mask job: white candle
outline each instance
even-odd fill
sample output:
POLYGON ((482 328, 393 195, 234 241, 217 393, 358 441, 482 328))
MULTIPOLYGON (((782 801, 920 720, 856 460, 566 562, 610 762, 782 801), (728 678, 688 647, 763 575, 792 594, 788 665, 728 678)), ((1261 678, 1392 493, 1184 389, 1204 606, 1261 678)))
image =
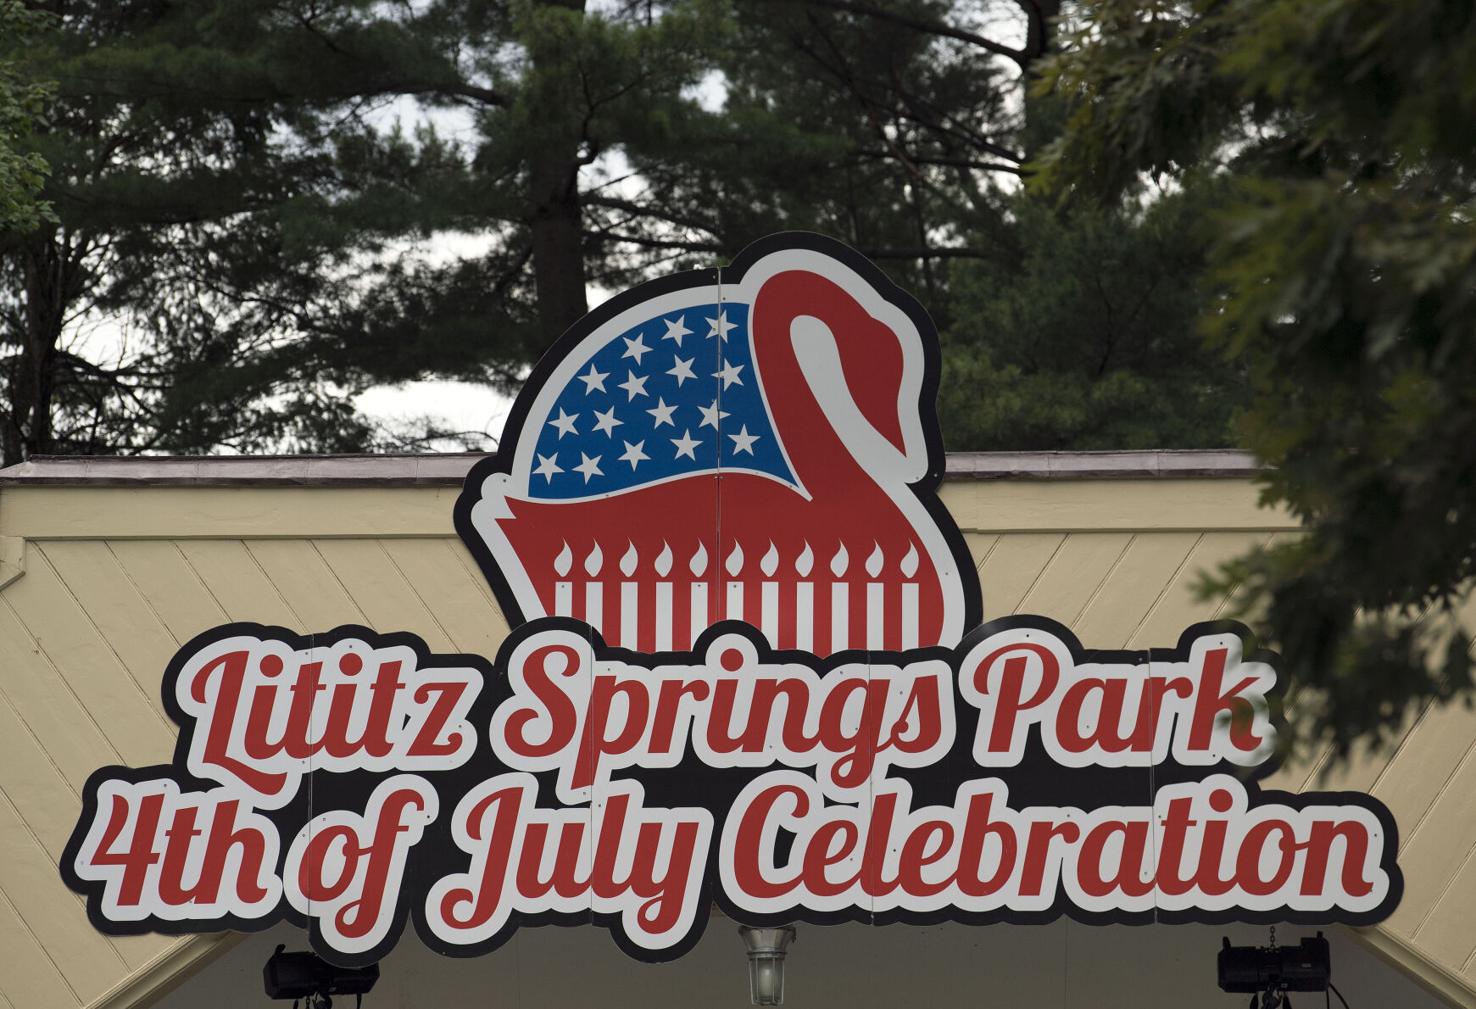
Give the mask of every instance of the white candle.
MULTIPOLYGON (((805 580, 796 583, 795 616, 795 624, 796 634, 795 647, 805 651, 813 651, 813 636, 815 615, 814 602, 814 587, 812 582, 805 580)), ((807 540, 796 560, 796 571, 801 579, 808 579, 813 568, 814 554, 807 540)))
POLYGON ((779 585, 772 580, 778 565, 778 551, 772 540, 768 550, 760 561, 760 569, 765 579, 761 586, 761 629, 771 646, 777 647, 779 643, 779 585))
POLYGON ((902 646, 904 650, 918 647, 919 635, 919 584, 914 580, 918 567, 918 556, 915 546, 910 544, 908 551, 900 563, 900 570, 906 580, 901 587, 901 602, 902 646))
POLYGON ((655 584, 655 647, 657 651, 669 651, 672 647, 673 619, 673 585, 668 579, 672 565, 672 552, 669 546, 663 541, 663 547, 653 566, 660 580, 655 584))
POLYGON ((633 650, 638 647, 638 625, 639 607, 637 583, 631 580, 638 562, 638 552, 631 541, 620 562, 620 568, 625 580, 621 583, 620 602, 620 645, 633 650))
POLYGON ((561 550, 554 560, 554 570, 560 580, 555 583, 554 616, 573 616, 573 596, 572 583, 566 580, 572 566, 572 553, 568 544, 564 542, 561 550))
POLYGON ((865 632, 866 648, 874 650, 884 649, 885 606, 883 584, 875 580, 881 572, 884 560, 883 554, 878 542, 874 547, 865 564, 868 577, 873 580, 868 582, 866 592, 866 625, 865 632))
POLYGON ((726 584, 726 618, 732 620, 744 620, 744 588, 742 582, 737 580, 743 567, 744 558, 741 546, 736 541, 725 562, 725 567, 731 580, 726 584))
POLYGON ((697 549, 689 563, 689 568, 695 580, 690 587, 690 625, 688 646, 693 645, 708 623, 708 587, 706 582, 700 580, 704 575, 708 562, 708 556, 704 546, 700 541, 697 549))
POLYGON ((831 586, 831 651, 836 652, 848 648, 850 643, 849 628, 849 586, 841 580, 846 573, 849 559, 846 549, 842 543, 829 563, 834 580, 831 586))
POLYGON ((601 549, 597 542, 584 560, 584 569, 590 580, 585 585, 584 620, 597 631, 601 630, 603 607, 603 584, 596 579, 602 569, 603 558, 601 549))

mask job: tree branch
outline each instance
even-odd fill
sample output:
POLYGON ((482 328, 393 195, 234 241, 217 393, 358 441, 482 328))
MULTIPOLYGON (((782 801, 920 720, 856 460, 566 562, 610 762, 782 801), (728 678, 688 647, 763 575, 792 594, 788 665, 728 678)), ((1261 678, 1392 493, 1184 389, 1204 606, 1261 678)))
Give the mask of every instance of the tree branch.
MULTIPOLYGON (((981 161, 966 158, 910 154, 906 156, 911 163, 992 171, 1002 171, 1018 175, 1024 175, 1023 169, 1019 165, 981 161)), ((890 159, 898 157, 890 151, 882 150, 863 150, 855 151, 858 156, 882 159, 890 159)))
POLYGON ((601 195, 594 192, 587 192, 581 196, 582 202, 588 205, 623 211, 638 217, 652 217, 665 222, 715 235, 711 224, 690 216, 675 214, 616 197, 601 195))
MULTIPOLYGON (((873 248, 861 246, 856 250, 873 259, 912 260, 935 259, 990 259, 990 255, 984 251, 967 248, 937 248, 919 249, 873 248)), ((639 247, 673 249, 695 252, 720 253, 726 251, 722 246, 712 243, 653 238, 604 232, 590 233, 608 240, 631 244, 639 247)))
POLYGON ((942 36, 965 42, 1010 59, 1023 66, 1028 62, 1027 53, 1004 45, 972 32, 942 24, 920 20, 894 11, 853 0, 805 0, 811 5, 873 18, 908 28, 922 33, 942 36))

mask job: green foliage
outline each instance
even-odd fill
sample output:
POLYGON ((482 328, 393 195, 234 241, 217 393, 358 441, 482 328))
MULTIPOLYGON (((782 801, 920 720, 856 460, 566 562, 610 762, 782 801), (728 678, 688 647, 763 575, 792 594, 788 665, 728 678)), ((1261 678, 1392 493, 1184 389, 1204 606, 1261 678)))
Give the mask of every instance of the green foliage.
POLYGON ((1206 349, 1198 331, 1209 186, 1157 198, 1143 209, 1079 207, 1065 213, 1023 196, 1009 202, 1012 249, 992 262, 958 264, 952 276, 953 323, 945 332, 940 414, 950 445, 989 450, 1040 450, 1222 447, 1228 443, 1232 415, 1245 391, 1244 367, 1206 349))
POLYGON ((840 237, 877 259, 933 310, 950 343, 949 444, 954 448, 1220 444, 1237 394, 1232 374, 1190 339, 1191 286, 1201 273, 1195 201, 1173 200, 1142 213, 1060 213, 1014 195, 1023 160, 1060 129, 1058 104, 1018 97, 1047 41, 1052 2, 1019 3, 1028 42, 1017 50, 976 33, 973 6, 942 0, 626 0, 587 6, 579 0, 431 0, 413 5, 357 0, 36 0, 51 13, 31 40, 0 38, 0 60, 58 82, 43 125, 21 147, 52 166, 43 190, 56 219, 0 240, 0 459, 50 452, 346 451, 380 448, 451 431, 383 432, 353 412, 353 395, 374 384, 444 376, 512 390, 542 349, 586 309, 586 290, 614 289, 681 267, 712 265, 773 230, 805 227, 840 237))
MULTIPOLYGON (((21 76, 11 62, 0 60, 0 233, 29 230, 47 218, 50 209, 38 198, 47 172, 47 165, 40 155, 23 149, 41 112, 46 95, 46 86, 21 76)), ((32 37, 39 20, 24 8, 18 0, 0 0, 0 36, 21 40, 32 37)))
POLYGON ((47 17, 35 37, 0 36, 0 57, 26 78, 42 73, 58 82, 43 128, 19 139, 24 166, 51 165, 44 191, 57 219, 0 242, 0 454, 6 463, 36 452, 355 450, 386 443, 346 403, 367 385, 441 375, 511 388, 549 341, 584 311, 586 286, 620 287, 657 271, 711 261, 780 226, 816 226, 890 257, 906 279, 941 283, 929 246, 967 215, 989 214, 987 173, 1016 166, 989 131, 1008 133, 1007 80, 976 44, 932 31, 952 14, 947 3, 917 0, 857 12, 831 3, 623 2, 587 12, 578 0, 440 0, 414 5, 308 0, 37 0, 47 17), (386 129, 384 105, 454 123, 454 141, 428 128, 386 129), (716 110, 698 99, 700 84, 725 77, 728 99, 716 110), (474 251, 450 258, 424 254, 445 235, 474 251))
MULTIPOLYGON (((52 170, 43 191, 54 208, 53 221, 0 240, 0 372, 5 379, 0 444, 6 463, 36 452, 362 447, 366 432, 344 400, 367 381, 361 371, 336 367, 327 350, 348 335, 337 327, 354 301, 341 295, 374 274, 373 257, 402 235, 406 223, 393 198, 411 159, 435 168, 435 146, 423 152, 374 136, 345 112, 345 95, 379 93, 383 68, 360 66, 318 39, 328 26, 285 19, 279 5, 255 2, 158 4, 124 1, 63 4, 31 39, 0 39, 0 53, 24 72, 57 81, 45 124, 27 139, 28 154, 44 157, 52 170), (348 165, 365 168, 364 183, 350 192, 342 185, 348 165), (366 140, 381 156, 370 166, 360 154, 366 140)), ((331 29, 353 37, 370 23, 367 4, 336 6, 331 29)), ((421 75, 425 47, 413 33, 402 33, 402 61, 421 75)), ((374 55, 385 56, 388 43, 378 37, 374 55)))
POLYGON ((1237 587, 1241 601, 1307 691, 1299 705, 1299 726, 1335 742, 1340 756, 1361 737, 1377 744, 1396 737, 1403 719, 1424 702, 1470 695, 1472 671, 1467 641, 1454 620, 1476 568, 1476 234, 1472 224, 1476 137, 1466 126, 1476 112, 1476 11, 1469 3, 1428 0, 1394 5, 1370 0, 1239 0, 1156 5, 1106 0, 1089 4, 1074 46, 1050 67, 1046 84, 1072 99, 1068 131, 1042 160, 1041 186, 1072 203, 1117 196, 1143 172, 1173 176, 1214 171, 1229 189, 1209 251, 1213 296, 1202 316, 1209 337, 1249 369, 1252 397, 1240 425, 1241 437, 1270 467, 1262 495, 1307 523, 1306 537, 1243 557, 1204 584, 1206 593, 1237 587))

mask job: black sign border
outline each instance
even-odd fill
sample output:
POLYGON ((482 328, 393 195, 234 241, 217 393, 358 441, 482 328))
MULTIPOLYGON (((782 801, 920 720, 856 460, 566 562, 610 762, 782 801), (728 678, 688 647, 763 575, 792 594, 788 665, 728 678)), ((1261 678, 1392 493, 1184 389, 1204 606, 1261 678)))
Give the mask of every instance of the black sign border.
MULTIPOLYGON (((97 930, 110 935, 261 932, 284 920, 307 930, 313 948, 328 961, 360 967, 381 960, 398 942, 409 920, 427 947, 446 956, 469 957, 491 953, 522 927, 592 924, 605 928, 623 953, 651 964, 675 960, 691 950, 701 939, 710 918, 700 908, 716 907, 734 921, 754 926, 791 924, 1043 924, 1064 918, 1084 924, 1264 923, 1370 925, 1387 918, 1399 902, 1405 885, 1397 863, 1398 829, 1390 811, 1371 795, 1350 791, 1294 793, 1260 788, 1259 781, 1278 767, 1278 757, 1249 770, 1226 764, 1185 769, 1170 761, 1155 766, 1180 771, 1179 780, 1201 779, 1215 772, 1237 774, 1244 782, 1250 807, 1276 802, 1297 809, 1316 804, 1354 805, 1374 813, 1385 833, 1382 866, 1390 881, 1389 893, 1377 908, 1362 913, 1273 910, 1090 912, 1073 905, 1059 886, 1048 910, 970 912, 948 907, 926 912, 896 910, 875 914, 859 906, 826 913, 802 908, 761 916, 737 907, 722 891, 715 868, 726 809, 714 809, 714 832, 699 892, 699 911, 687 936, 661 951, 643 948, 626 937, 618 913, 512 913, 504 927, 484 942, 468 945, 443 944, 425 925, 425 898, 435 881, 465 865, 467 856, 450 840, 450 812, 468 788, 507 769, 493 757, 486 731, 492 711, 512 694, 504 669, 510 652, 531 635, 554 629, 592 635, 588 624, 556 616, 522 624, 501 644, 494 664, 475 654, 435 653, 410 632, 379 633, 358 625, 344 625, 324 634, 298 634, 284 628, 244 622, 214 627, 184 645, 167 667, 161 688, 167 712, 181 726, 172 763, 139 768, 111 766, 98 769, 86 781, 80 818, 62 853, 61 876, 69 887, 86 898, 88 919, 97 930), (167 777, 185 790, 208 789, 217 783, 189 775, 186 762, 196 725, 174 701, 175 684, 187 661, 203 647, 236 635, 276 639, 295 649, 327 646, 351 637, 375 647, 406 646, 414 650, 421 668, 469 666, 483 674, 483 685, 467 718, 479 736, 471 759, 453 771, 416 772, 437 787, 441 813, 410 853, 390 927, 381 943, 361 954, 345 954, 325 944, 317 924, 281 899, 272 913, 253 920, 230 915, 204 920, 173 921, 155 918, 124 922, 107 919, 100 910, 105 884, 79 878, 72 867, 96 815, 98 786, 109 780, 136 782, 167 777)), ((721 634, 741 634, 753 644, 760 662, 800 664, 822 676, 842 665, 860 662, 899 664, 941 658, 955 671, 974 644, 1000 631, 1023 628, 1047 632, 1066 644, 1075 662, 1139 663, 1187 660, 1192 642, 1204 635, 1234 633, 1246 644, 1245 659, 1275 664, 1275 654, 1254 648, 1250 630, 1232 621, 1201 622, 1186 629, 1173 649, 1085 649, 1067 627, 1042 616, 1011 616, 977 626, 956 648, 935 647, 902 652, 845 651, 822 659, 805 652, 771 649, 758 630, 738 621, 724 621, 705 630, 692 651, 646 654, 609 646, 593 636, 595 658, 646 667, 665 664, 700 664, 708 643, 721 634)), ((313 814, 336 808, 360 809, 372 786, 388 773, 312 771, 312 784, 280 810, 259 811, 278 825, 281 847, 276 868, 279 878, 292 838, 309 817, 302 815, 304 793, 324 800, 313 814)), ((653 774, 690 775, 694 794, 706 794, 709 782, 722 778, 737 786, 774 768, 712 769, 689 753, 676 769, 619 774, 616 779, 653 774)), ((952 678, 957 729, 948 760, 969 753, 980 713, 960 697, 956 675, 952 678)), ((1272 720, 1279 733, 1286 731, 1281 702, 1284 686, 1280 676, 1270 694, 1272 720)), ((539 806, 551 806, 553 772, 539 772, 539 806)), ((1038 727, 1031 730, 1026 754, 1042 751, 1038 727)), ((999 776, 1001 769, 976 767, 972 778, 999 776)), ((1111 769, 1122 775, 1148 768, 1111 769)), ((1108 803, 1079 803, 1084 810, 1108 803)))

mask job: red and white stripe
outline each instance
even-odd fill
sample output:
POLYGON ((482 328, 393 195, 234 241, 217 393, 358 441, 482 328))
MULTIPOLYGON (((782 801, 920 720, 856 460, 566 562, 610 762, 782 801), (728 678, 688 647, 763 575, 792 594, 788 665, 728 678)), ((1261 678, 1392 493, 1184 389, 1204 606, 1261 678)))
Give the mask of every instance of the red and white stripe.
POLYGON ((682 550, 662 541, 641 547, 628 540, 623 543, 588 543, 577 566, 574 549, 567 542, 554 560, 554 614, 583 620, 600 632, 606 643, 646 653, 688 649, 705 628, 723 619, 741 620, 759 629, 773 646, 827 654, 849 648, 896 651, 918 646, 919 615, 918 552, 912 543, 901 557, 891 562, 880 544, 837 544, 826 562, 816 565, 816 552, 808 542, 790 559, 773 543, 725 543, 720 564, 714 562, 719 544, 697 542, 682 550))

